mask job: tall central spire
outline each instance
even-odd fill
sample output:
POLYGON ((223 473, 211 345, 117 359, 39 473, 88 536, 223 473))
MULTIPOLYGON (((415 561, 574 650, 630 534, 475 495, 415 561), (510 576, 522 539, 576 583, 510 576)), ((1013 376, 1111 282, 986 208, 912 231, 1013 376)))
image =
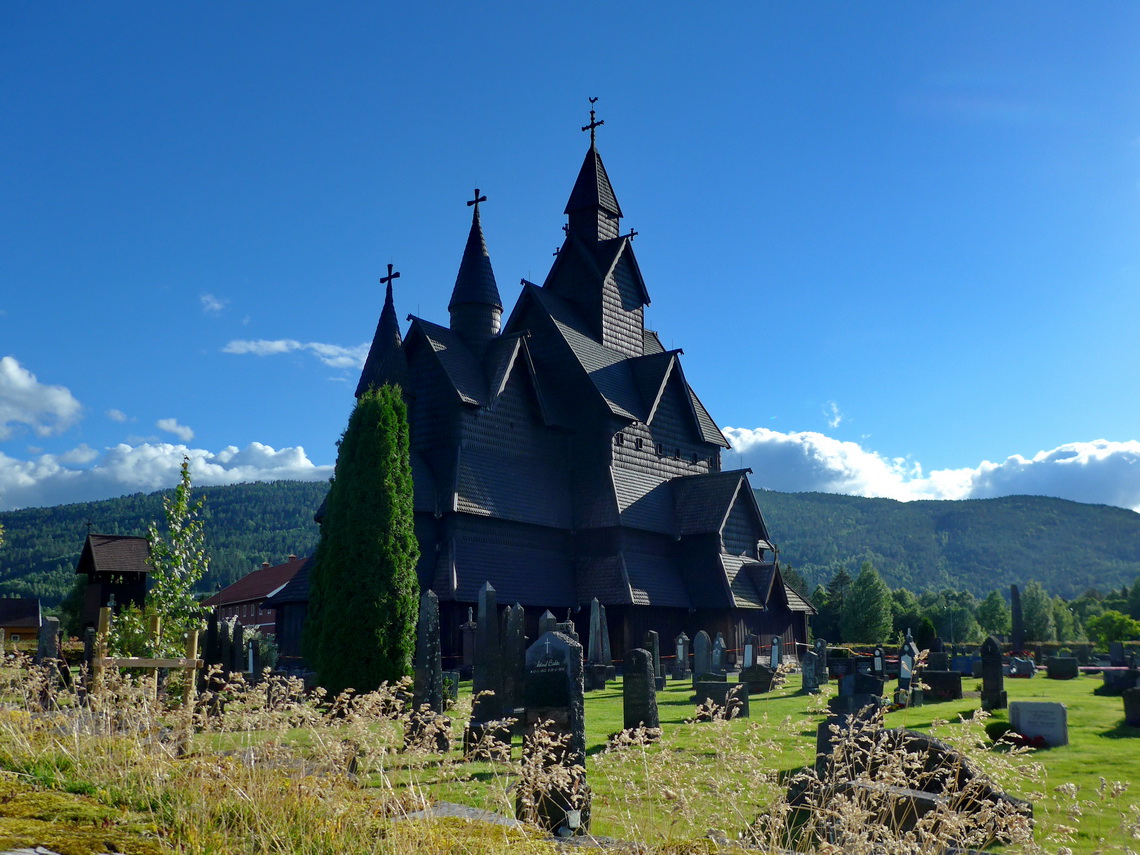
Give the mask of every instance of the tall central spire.
POLYGON ((474 198, 466 203, 473 208, 472 223, 449 305, 450 327, 460 335, 474 351, 481 352, 487 342, 499 333, 503 308, 481 226, 479 204, 487 200, 476 187, 474 198))
MULTIPOLYGON (((597 120, 595 110, 591 107, 589 124, 582 127, 582 131, 589 131, 591 136, 590 145, 564 212, 569 218, 569 233, 589 245, 619 236, 619 223, 622 213, 606 171, 596 147, 596 129, 604 124, 604 120, 597 120)), ((591 106, 596 102, 597 98, 590 98, 591 106)))

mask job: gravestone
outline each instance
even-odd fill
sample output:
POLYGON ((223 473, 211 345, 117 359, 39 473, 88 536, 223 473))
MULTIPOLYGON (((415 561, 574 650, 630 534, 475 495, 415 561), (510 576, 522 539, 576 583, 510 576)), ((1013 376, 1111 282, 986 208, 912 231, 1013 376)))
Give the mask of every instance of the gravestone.
POLYGON ((1140 728, 1140 687, 1134 687, 1123 690, 1122 694, 1125 724, 1131 727, 1140 728))
POLYGON ((690 639, 683 631, 674 639, 675 647, 674 680, 687 679, 691 673, 689 664, 690 650, 690 639))
POLYGON ((801 660, 801 669, 802 675, 801 692, 808 694, 819 694, 819 657, 812 649, 804 654, 801 660))
POLYGON ((241 672, 245 670, 245 629, 243 625, 235 619, 233 625, 231 632, 230 663, 230 670, 234 672, 241 672))
POLYGON ((931 645, 927 658, 925 668, 931 671, 942 671, 949 670, 949 657, 945 650, 945 646, 942 638, 936 636, 931 645))
POLYGON ((780 636, 773 636, 771 645, 769 666, 771 670, 776 671, 782 663, 782 642, 780 636))
POLYGON ((477 625, 472 608, 468 607, 467 621, 461 625, 461 669, 467 676, 471 676, 474 668, 477 630, 477 625))
POLYGON ((605 689, 608 671, 612 664, 607 657, 608 639, 608 629, 605 619, 604 610, 596 596, 591 602, 588 640, 589 644, 588 662, 585 674, 585 687, 586 691, 605 689))
POLYGON ((60 622, 57 617, 43 617, 38 635, 36 652, 34 662, 41 665, 55 662, 59 657, 59 630, 60 622))
POLYGON ((1123 642, 1117 641, 1111 643, 1109 649, 1109 654, 1110 666, 1117 667, 1126 667, 1127 663, 1123 642))
POLYGON ((547 609, 539 618, 538 627, 538 634, 540 637, 548 632, 555 631, 558 622, 555 616, 547 609))
POLYGON ((1076 679, 1079 675, 1079 660, 1075 657, 1064 657, 1057 656, 1047 659, 1046 664, 1047 677, 1050 679, 1065 680, 1076 679))
POLYGON ((442 672, 442 678, 444 693, 446 700, 453 703, 457 701, 460 684, 462 679, 461 672, 457 670, 446 670, 442 672))
POLYGON ((588 830, 590 818, 590 795, 585 776, 585 735, 583 685, 583 653, 581 645, 562 632, 546 632, 526 650, 525 707, 526 738, 524 742, 524 762, 546 767, 561 766, 563 773, 534 787, 520 782, 516 804, 516 817, 533 821, 545 830, 563 836, 582 834, 588 830), (542 747, 553 738, 558 744, 548 751, 542 747))
POLYGON ((464 733, 463 751, 467 757, 482 759, 508 759, 510 754, 510 731, 500 723, 504 715, 503 694, 503 668, 496 591, 487 581, 479 592, 476 625, 472 692, 473 698, 471 719, 464 733))
POLYGON ((413 708, 409 721, 405 740, 406 744, 428 747, 440 752, 447 752, 450 748, 450 722, 444 714, 445 706, 442 665, 438 597, 429 589, 421 595, 417 623, 413 683, 413 708))
POLYGON ((1022 607, 1018 585, 1011 585, 1011 653, 1015 655, 1023 651, 1025 644, 1025 631, 1022 607))
POLYGON ((1056 702, 1038 702, 1014 701, 1009 704, 1009 720, 1014 731, 1030 739, 1041 737, 1049 748, 1068 744, 1067 709, 1064 704, 1056 702))
POLYGON ((988 711, 1007 708, 1007 693, 1004 689, 1004 677, 1001 648, 994 636, 989 636, 983 643, 981 647, 982 690, 981 695, 981 708, 988 711))
POLYGON ((525 632, 525 609, 517 603, 505 610, 504 632, 501 643, 502 657, 503 710, 505 715, 514 716, 516 709, 522 706, 526 643, 525 632))
POLYGON ((928 668, 923 670, 921 681, 929 688, 924 690, 924 697, 935 702, 942 702, 963 699, 962 673, 955 670, 932 670, 928 668))
POLYGON ((652 657, 652 663, 655 682, 655 687, 657 691, 663 690, 665 686, 665 681, 661 664, 659 634, 655 631, 651 630, 647 632, 645 643, 645 649, 649 650, 652 657))
POLYGON ((696 688, 698 680, 713 672, 712 646, 708 633, 701 629, 696 635, 693 641, 693 666, 692 673, 694 691, 696 688))
POLYGON ((600 610, 603 629, 602 638, 602 655, 604 663, 606 666, 606 679, 611 680, 616 679, 616 669, 613 658, 609 631, 607 614, 605 605, 601 605, 600 610))
POLYGON ((758 645, 756 637, 751 635, 746 638, 743 653, 742 670, 746 670, 754 665, 756 661, 756 653, 758 645))
POLYGON ((900 706, 922 706, 922 690, 917 684, 915 671, 920 651, 914 641, 908 628, 904 642, 899 651, 899 674, 897 691, 894 699, 896 704, 900 706))
POLYGON ((882 647, 875 647, 872 658, 872 666, 871 670, 873 675, 884 680, 886 676, 886 660, 885 653, 882 647))
POLYGON ((591 601, 590 609, 587 662, 591 664, 606 664, 604 659, 602 635, 604 630, 602 622, 601 603, 595 596, 591 601))
POLYGON ((652 728, 659 728, 660 724, 656 696, 656 679, 653 673, 652 655, 650 651, 640 648, 634 648, 628 652, 624 663, 623 684, 623 728, 630 729, 639 727, 652 728))
POLYGON ((712 673, 719 674, 725 673, 726 667, 726 643, 722 633, 718 632, 713 642, 712 651, 712 673))
MULTIPOLYGON (((749 696, 747 684, 731 683, 724 681, 700 681, 696 688, 696 702, 699 706, 710 702, 715 704, 714 717, 729 719, 749 717, 749 696)), ((703 719, 707 720, 711 716, 703 715, 703 719)))
POLYGON ((1008 673, 1010 677, 1017 678, 1031 678, 1035 676, 1036 670, 1036 666, 1032 659, 1015 656, 1011 656, 1008 673))
POLYGON ((814 643, 814 651, 818 658, 817 669, 817 673, 820 684, 827 684, 829 681, 829 669, 827 643, 825 639, 821 638, 817 638, 814 643))
POLYGON ((573 621, 569 619, 562 622, 558 622, 555 626, 555 631, 559 632, 570 637, 577 643, 581 644, 581 640, 577 632, 576 627, 573 621))

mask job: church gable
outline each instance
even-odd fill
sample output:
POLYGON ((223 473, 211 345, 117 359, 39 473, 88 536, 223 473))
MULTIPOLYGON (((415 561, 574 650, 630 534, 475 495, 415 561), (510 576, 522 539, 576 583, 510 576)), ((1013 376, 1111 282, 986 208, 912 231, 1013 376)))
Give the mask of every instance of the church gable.
POLYGON ((644 348, 644 304, 648 302, 643 282, 630 253, 621 253, 612 270, 605 278, 602 291, 601 308, 602 344, 633 357, 642 356, 644 348))

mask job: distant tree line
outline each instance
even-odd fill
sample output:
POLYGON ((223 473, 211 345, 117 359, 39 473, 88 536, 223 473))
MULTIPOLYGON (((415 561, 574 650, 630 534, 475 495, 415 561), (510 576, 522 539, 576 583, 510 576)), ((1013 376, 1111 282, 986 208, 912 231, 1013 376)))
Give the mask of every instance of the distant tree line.
MULTIPOLYGON (((1008 637, 1011 631, 1011 614, 1007 591, 992 590, 980 601, 972 592, 949 589, 916 593, 906 588, 890 589, 870 560, 864 562, 854 578, 846 566, 840 565, 826 584, 817 584, 809 597, 819 614, 811 619, 812 635, 832 641, 855 643, 893 642, 910 630, 920 648, 928 647, 937 636, 947 643, 978 643, 989 635, 1008 637)), ((1049 593, 1035 580, 1019 588, 1027 642, 1092 642, 1103 647, 1114 641, 1140 639, 1140 574, 1132 583, 1104 593, 1093 588, 1070 600, 1049 593)), ((785 576, 793 587, 804 578, 793 568, 784 568, 785 576)))

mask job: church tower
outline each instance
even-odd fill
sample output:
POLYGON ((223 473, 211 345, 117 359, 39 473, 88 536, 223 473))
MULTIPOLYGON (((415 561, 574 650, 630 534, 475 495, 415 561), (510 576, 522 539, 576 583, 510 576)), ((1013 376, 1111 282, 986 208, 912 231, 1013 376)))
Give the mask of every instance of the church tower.
POLYGON ((388 264, 388 275, 379 281, 386 286, 385 299, 372 344, 355 393, 358 399, 371 387, 379 387, 386 383, 406 386, 407 367, 398 320, 394 307, 392 282, 401 276, 399 272, 393 272, 393 264, 388 264))
POLYGON ((472 223, 451 298, 448 306, 451 330, 457 333, 474 353, 482 354, 487 344, 499 334, 503 309, 480 222, 479 203, 487 200, 476 187, 474 199, 466 203, 473 208, 472 223))
POLYGON ((604 120, 595 120, 595 110, 591 109, 591 123, 582 129, 591 132, 591 143, 568 201, 564 212, 569 218, 568 233, 591 249, 601 242, 619 237, 619 224, 622 214, 607 173, 596 147, 596 128, 604 124, 604 120))

